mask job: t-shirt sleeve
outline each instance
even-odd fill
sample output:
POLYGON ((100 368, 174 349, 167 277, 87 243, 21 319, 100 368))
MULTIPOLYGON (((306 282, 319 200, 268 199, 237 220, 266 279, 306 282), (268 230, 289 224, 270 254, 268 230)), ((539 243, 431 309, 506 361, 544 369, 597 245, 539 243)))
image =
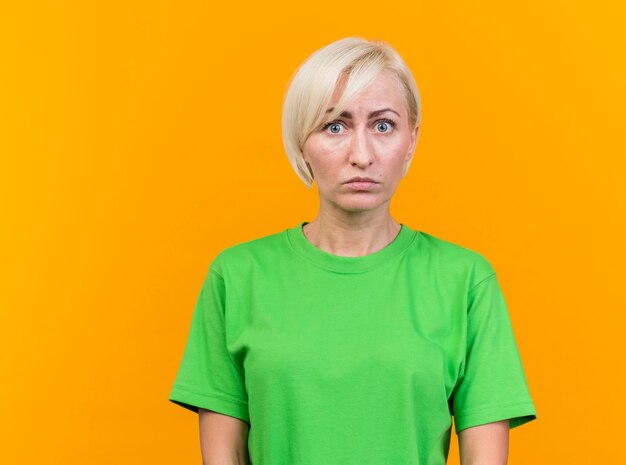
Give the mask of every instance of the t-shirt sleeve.
POLYGON ((225 289, 224 279, 218 272, 210 268, 197 299, 182 359, 172 388, 168 400, 197 413, 200 407, 237 418, 249 423, 248 401, 243 369, 235 363, 227 347, 225 289))
POLYGON ((496 276, 494 272, 476 284, 470 289, 468 297, 465 367, 453 393, 452 405, 456 432, 469 427, 508 419, 510 429, 536 419, 536 412, 529 391, 519 352, 516 343, 507 306, 496 276))

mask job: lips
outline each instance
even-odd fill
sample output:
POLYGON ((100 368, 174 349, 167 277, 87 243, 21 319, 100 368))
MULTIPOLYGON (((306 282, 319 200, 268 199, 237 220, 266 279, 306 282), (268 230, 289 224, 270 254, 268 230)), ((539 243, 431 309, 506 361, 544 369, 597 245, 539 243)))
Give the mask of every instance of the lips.
POLYGON ((353 192, 364 192, 371 191, 375 190, 378 183, 374 181, 369 178, 354 178, 346 183, 345 183, 348 189, 349 189, 353 192))
POLYGON ((373 183, 377 183, 376 181, 371 178, 365 177, 355 177, 345 182, 348 183, 356 182, 373 183))

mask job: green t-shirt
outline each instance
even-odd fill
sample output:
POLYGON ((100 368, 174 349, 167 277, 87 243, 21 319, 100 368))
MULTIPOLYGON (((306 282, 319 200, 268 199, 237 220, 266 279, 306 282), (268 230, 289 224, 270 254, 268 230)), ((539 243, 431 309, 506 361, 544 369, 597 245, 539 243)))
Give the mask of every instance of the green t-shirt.
POLYGON ((248 448, 251 465, 441 465, 447 461, 453 417, 456 430, 509 418, 511 429, 536 418, 505 302, 492 265, 479 253, 403 225, 393 242, 374 254, 358 257, 336 256, 314 246, 303 234, 304 221, 296 227, 222 250, 211 264, 197 300, 185 349, 169 400, 197 413, 199 406, 249 422, 248 448))

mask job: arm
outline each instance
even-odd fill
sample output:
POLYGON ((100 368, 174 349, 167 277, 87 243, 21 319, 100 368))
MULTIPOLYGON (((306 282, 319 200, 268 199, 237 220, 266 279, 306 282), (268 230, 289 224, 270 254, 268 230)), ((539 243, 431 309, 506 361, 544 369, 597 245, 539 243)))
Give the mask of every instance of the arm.
POLYGON ((236 418, 218 413, 213 411, 200 408, 199 413, 200 440, 202 459, 202 465, 249 465, 247 442, 249 427, 248 423, 236 418))
POLYGON ((496 422, 467 428, 460 431, 458 436, 461 465, 506 465, 508 458, 509 432, 509 420, 504 420, 496 422))

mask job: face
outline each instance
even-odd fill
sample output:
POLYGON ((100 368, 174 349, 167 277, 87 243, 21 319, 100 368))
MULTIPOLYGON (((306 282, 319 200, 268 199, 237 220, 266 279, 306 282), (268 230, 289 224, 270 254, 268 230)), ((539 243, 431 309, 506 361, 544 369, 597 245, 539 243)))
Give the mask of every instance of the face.
MULTIPOLYGON (((407 104, 401 83, 395 75, 388 71, 384 71, 352 101, 338 119, 329 122, 312 133, 305 142, 303 149, 304 160, 309 164, 318 188, 322 208, 332 207, 351 212, 386 209, 403 175, 404 166, 412 157, 417 138, 418 126, 410 127, 407 104), (350 181, 354 178, 366 178, 366 181, 350 181)), ((340 82, 329 104, 332 109, 342 93, 343 82, 340 82)))

